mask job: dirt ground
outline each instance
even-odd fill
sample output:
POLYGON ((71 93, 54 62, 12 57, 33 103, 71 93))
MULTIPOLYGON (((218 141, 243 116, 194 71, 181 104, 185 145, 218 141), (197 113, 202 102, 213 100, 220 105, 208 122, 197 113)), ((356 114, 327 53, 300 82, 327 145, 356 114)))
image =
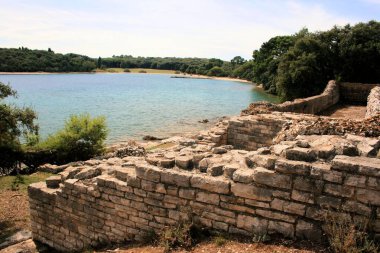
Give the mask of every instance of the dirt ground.
MULTIPOLYGON (((291 241, 285 241, 273 243, 268 243, 266 244, 260 243, 240 242, 236 240, 228 240, 225 244, 221 245, 217 245, 214 241, 208 241, 202 242, 198 244, 191 249, 187 250, 181 249, 177 249, 170 252, 175 253, 184 253, 188 252, 195 253, 242 253, 246 252, 253 253, 316 253, 329 252, 324 248, 319 247, 321 246, 314 246, 309 243, 306 245, 296 244, 291 241), (278 244, 283 242, 283 245, 278 244)), ((96 251, 104 253, 109 252, 132 253, 163 253, 165 252, 163 247, 153 246, 130 246, 132 247, 124 248, 122 247, 111 250, 109 249, 105 251, 96 251)))
POLYGON ((9 236, 13 233, 19 230, 24 229, 30 229, 30 225, 29 204, 28 204, 26 192, 22 192, 9 190, 0 190, 0 244, 3 239, 9 236))
POLYGON ((326 116, 330 116, 336 118, 357 119, 364 119, 366 111, 366 106, 354 105, 350 105, 338 104, 329 108, 321 113, 320 115, 326 116))

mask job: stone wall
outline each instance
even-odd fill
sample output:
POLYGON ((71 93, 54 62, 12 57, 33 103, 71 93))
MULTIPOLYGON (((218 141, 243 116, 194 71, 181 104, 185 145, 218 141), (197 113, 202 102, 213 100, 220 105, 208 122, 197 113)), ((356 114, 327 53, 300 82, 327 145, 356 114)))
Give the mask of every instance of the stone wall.
POLYGON ((379 150, 380 140, 348 135, 346 136, 300 136, 294 141, 284 141, 267 148, 261 148, 256 151, 232 150, 230 146, 219 146, 189 143, 162 153, 158 152, 145 157, 129 157, 87 161, 81 166, 67 168, 57 177, 50 178, 45 182, 33 184, 29 187, 30 208, 33 238, 61 251, 71 251, 106 243, 124 242, 126 240, 142 240, 153 231, 160 234, 164 227, 171 226, 190 219, 196 224, 208 229, 243 235, 274 233, 290 238, 303 238, 319 241, 323 238, 322 226, 328 213, 351 219, 353 222, 373 220, 373 232, 380 237, 380 159, 375 157, 379 150))
POLYGON ((371 89, 372 89, 377 86, 380 86, 380 84, 374 84, 352 83, 348 83, 342 82, 344 83, 339 83, 340 95, 340 99, 343 103, 350 104, 359 104, 366 105, 368 96, 369 96, 371 89))
POLYGON ((248 108, 242 111, 242 115, 254 115, 258 113, 267 113, 273 111, 288 112, 308 114, 317 114, 320 112, 325 110, 339 102, 340 98, 340 91, 339 86, 334 80, 330 80, 322 94, 306 98, 296 99, 293 101, 287 101, 283 103, 279 104, 273 104, 265 102, 255 102, 250 104, 248 108))
POLYGON ((340 96, 340 91, 339 87, 333 79, 327 85, 323 93, 319 95, 314 96, 300 99, 297 99, 293 101, 288 101, 278 105, 277 111, 288 112, 302 113, 309 114, 316 114, 334 105, 339 102, 340 96))
POLYGON ((257 150, 258 148, 265 147, 269 146, 273 144, 273 140, 281 130, 286 122, 287 122, 285 118, 278 118, 275 113, 272 115, 262 115, 264 116, 256 115, 235 117, 230 120, 227 130, 227 144, 231 145, 235 148, 239 149, 252 150, 257 150))
POLYGON ((366 111, 366 118, 372 117, 378 115, 376 114, 380 114, 380 87, 376 87, 372 89, 368 97, 368 99, 366 111))

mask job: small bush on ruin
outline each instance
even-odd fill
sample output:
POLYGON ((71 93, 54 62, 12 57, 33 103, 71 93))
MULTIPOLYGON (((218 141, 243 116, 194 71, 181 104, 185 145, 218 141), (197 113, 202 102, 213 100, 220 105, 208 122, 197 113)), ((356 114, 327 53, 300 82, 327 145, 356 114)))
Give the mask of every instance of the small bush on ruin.
POLYGON ((227 236, 224 234, 220 234, 216 235, 213 239, 213 242, 218 246, 220 247, 226 244, 228 240, 227 236))
POLYGON ((332 251, 338 253, 375 253, 379 252, 380 248, 372 239, 368 231, 370 227, 370 221, 364 222, 352 222, 351 218, 340 212, 336 213, 328 212, 325 218, 325 225, 324 229, 326 234, 332 251))
POLYGON ((174 249, 179 247, 182 248, 190 248, 193 244, 192 233, 192 229, 194 229, 194 225, 191 223, 179 223, 178 225, 171 227, 167 227, 161 234, 159 238, 159 243, 165 250, 165 252, 169 252, 174 249))

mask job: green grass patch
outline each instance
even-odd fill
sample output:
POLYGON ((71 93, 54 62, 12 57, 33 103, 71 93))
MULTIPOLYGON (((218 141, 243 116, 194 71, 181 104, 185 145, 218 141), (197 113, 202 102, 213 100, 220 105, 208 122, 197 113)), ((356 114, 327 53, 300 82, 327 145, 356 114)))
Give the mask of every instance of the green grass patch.
POLYGON ((37 172, 30 175, 9 176, 4 176, 0 177, 0 191, 11 190, 26 192, 28 185, 32 184, 33 183, 43 181, 47 178, 54 174, 42 172, 37 172))

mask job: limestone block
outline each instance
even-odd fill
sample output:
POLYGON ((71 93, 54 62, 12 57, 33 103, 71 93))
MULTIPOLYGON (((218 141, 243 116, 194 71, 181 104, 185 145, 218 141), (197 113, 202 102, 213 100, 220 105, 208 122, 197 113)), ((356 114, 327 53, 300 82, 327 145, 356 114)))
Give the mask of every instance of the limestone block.
POLYGON ((207 170, 207 174, 213 176, 219 176, 223 174, 223 170, 224 164, 220 163, 215 163, 217 164, 212 164, 207 170))
POLYGON ((228 178, 232 179, 233 177, 234 172, 240 168, 240 165, 236 163, 232 164, 226 164, 223 168, 223 175, 228 178))
POLYGON ((369 176, 367 184, 369 188, 376 190, 380 190, 380 178, 376 178, 370 177, 369 176))
POLYGON ((259 207, 264 208, 268 208, 268 209, 270 208, 270 204, 266 202, 263 202, 255 200, 249 199, 245 199, 244 203, 249 206, 259 207))
POLYGON ((251 199, 263 201, 271 201, 272 195, 272 191, 267 189, 257 187, 253 185, 240 183, 232 183, 231 186, 231 191, 235 196, 242 197, 249 199, 251 199))
POLYGON ((237 218, 237 228, 240 228, 250 232, 252 232, 256 234, 266 234, 266 233, 268 230, 268 220, 256 217, 246 216, 248 215, 243 215, 239 214, 237 218))
POLYGON ((291 187, 291 177, 287 175, 284 175, 277 173, 274 171, 259 167, 258 167, 254 169, 253 170, 253 181, 260 184, 267 185, 273 187, 286 189, 290 189, 291 187))
POLYGON ((192 176, 192 174, 188 172, 184 171, 170 170, 163 170, 161 173, 161 182, 173 185, 185 187, 189 187, 190 185, 190 179, 192 176))
POLYGON ((61 175, 62 182, 63 181, 67 179, 71 179, 74 178, 74 177, 77 173, 81 171, 81 168, 79 167, 74 167, 70 166, 68 167, 63 171, 58 174, 61 175))
POLYGON ((341 172, 335 171, 329 171, 327 170, 323 172, 323 180, 330 182, 341 184, 343 180, 343 174, 341 172))
POLYGON ((369 217, 371 213, 371 208, 365 205, 355 201, 352 201, 348 200, 342 205, 342 209, 345 211, 351 212, 367 216, 369 217))
POLYGON ((220 205, 223 208, 239 212, 243 212, 248 213, 255 214, 255 210, 251 208, 245 206, 234 204, 227 203, 225 202, 221 202, 220 205))
POLYGON ((344 183, 345 185, 357 187, 364 188, 366 187, 366 184, 367 178, 364 176, 357 175, 347 174, 345 178, 344 183))
POLYGON ((160 176, 161 170, 160 170, 157 168, 150 165, 146 165, 138 164, 140 165, 136 165, 135 170, 137 178, 138 177, 142 179, 143 179, 155 182, 160 182, 160 176))
POLYGON ((335 156, 335 149, 334 145, 328 144, 323 144, 321 145, 320 145, 313 147, 313 149, 316 153, 318 157, 324 159, 328 159, 334 156, 335 156))
POLYGON ((376 158, 362 157, 353 157, 338 155, 333 159, 332 164, 332 168, 336 170, 338 170, 356 173, 363 175, 371 176, 376 177, 380 177, 380 159, 376 158))
POLYGON ((210 158, 205 158, 200 161, 198 167, 199 165, 199 170, 202 172, 206 172, 207 170, 207 169, 211 163, 212 163, 210 158))
POLYGON ((291 224, 285 222, 273 221, 269 221, 268 228, 269 232, 279 233, 288 238, 294 238, 294 226, 291 224))
POLYGON ((175 163, 175 160, 171 159, 162 159, 159 161, 159 165, 163 167, 164 168, 170 168, 174 167, 175 163))
POLYGON ((332 207, 336 209, 339 209, 341 205, 342 200, 339 198, 334 197, 330 196, 320 196, 316 198, 316 200, 317 204, 324 208, 328 209, 332 207))
POLYGON ((191 199, 195 199, 195 190, 191 189, 181 188, 179 191, 179 196, 180 198, 191 199))
POLYGON ((50 176, 50 177, 46 179, 46 186, 49 188, 59 188, 59 184, 61 183, 61 176, 57 176, 59 175, 55 176, 50 176))
POLYGON ((226 148, 222 147, 216 147, 212 150, 214 154, 222 154, 227 153, 228 150, 226 148))
POLYGON ((233 177, 234 182, 246 183, 250 183, 254 180, 253 179, 254 170, 250 169, 237 169, 233 174, 232 179, 233 177))
POLYGON ((320 180, 323 178, 323 174, 326 172, 328 172, 332 169, 331 168, 330 164, 322 163, 318 163, 318 162, 316 163, 312 163, 311 165, 310 176, 313 178, 320 180))
POLYGON ((314 202, 314 195, 312 193, 304 192, 296 190, 293 190, 291 195, 291 199, 301 202, 310 203, 308 204, 313 204, 314 202))
POLYGON ((211 204, 215 205, 219 205, 220 199, 218 194, 203 192, 198 192, 196 195, 196 199, 197 201, 211 204))
POLYGON ((305 175, 309 175, 310 173, 311 167, 308 163, 300 161, 294 161, 288 160, 280 159, 276 161, 275 168, 276 171, 288 174, 294 174, 305 175))
POLYGON ((175 158, 175 162, 176 166, 177 166, 182 169, 189 170, 193 168, 193 161, 191 156, 178 156, 175 158))
POLYGON ((287 149, 285 153, 285 157, 288 159, 298 161, 302 161, 311 162, 316 160, 316 153, 313 149, 294 147, 296 148, 287 149))
POLYGON ((271 208, 277 210, 293 214, 301 215, 302 216, 305 214, 306 206, 302 204, 297 203, 283 200, 275 198, 270 204, 271 208))
POLYGON ((274 169, 275 163, 277 158, 275 156, 267 155, 248 155, 246 158, 246 162, 248 166, 252 167, 255 165, 259 167, 264 167, 270 169, 274 169))
POLYGON ((378 191, 367 189, 357 189, 357 191, 356 196, 358 201, 363 203, 373 205, 380 206, 380 192, 378 191))
POLYGON ((354 190, 356 190, 352 187, 347 186, 343 185, 331 184, 325 184, 324 191, 324 192, 335 196, 342 197, 353 197, 354 195, 354 190))
POLYGON ((280 144, 276 144, 276 145, 271 146, 271 150, 272 149, 274 154, 280 156, 285 153, 286 150, 292 147, 291 145, 280 144))
POLYGON ((192 187, 218 193, 227 194, 230 192, 230 182, 227 180, 221 177, 216 177, 218 178, 203 175, 201 174, 194 174, 190 181, 191 181, 191 185, 192 187))
POLYGON ((218 221, 213 221, 212 223, 212 227, 217 230, 228 231, 229 225, 226 223, 218 221))
POLYGON ((280 212, 278 212, 267 210, 261 209, 257 209, 256 212, 256 214, 262 216, 262 217, 272 219, 284 221, 291 223, 295 223, 296 219, 295 216, 288 215, 280 212))

